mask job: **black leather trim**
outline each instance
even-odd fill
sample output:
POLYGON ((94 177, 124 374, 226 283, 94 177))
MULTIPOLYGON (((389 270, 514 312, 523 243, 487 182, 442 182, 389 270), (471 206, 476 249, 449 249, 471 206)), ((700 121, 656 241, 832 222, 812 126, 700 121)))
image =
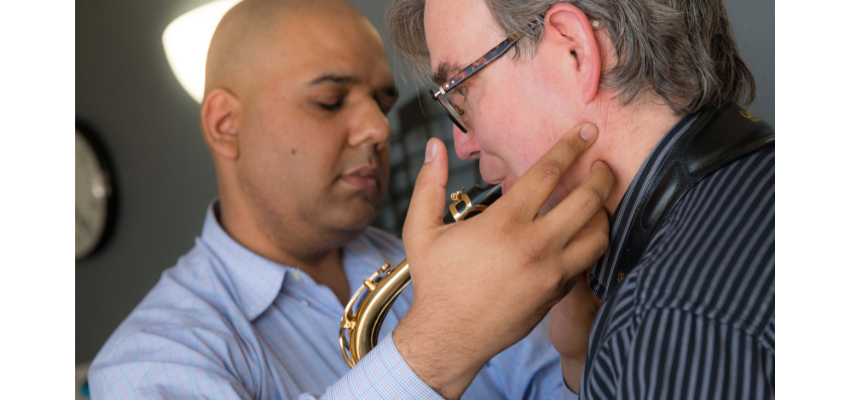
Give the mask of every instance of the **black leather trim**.
POLYGON ((717 108, 703 110, 700 115, 665 156, 649 187, 650 195, 643 198, 637 207, 636 214, 627 231, 624 249, 617 263, 607 292, 611 293, 618 282, 637 265, 658 228, 686 192, 700 181, 721 168, 762 148, 774 144, 774 128, 734 103, 721 110, 717 108))

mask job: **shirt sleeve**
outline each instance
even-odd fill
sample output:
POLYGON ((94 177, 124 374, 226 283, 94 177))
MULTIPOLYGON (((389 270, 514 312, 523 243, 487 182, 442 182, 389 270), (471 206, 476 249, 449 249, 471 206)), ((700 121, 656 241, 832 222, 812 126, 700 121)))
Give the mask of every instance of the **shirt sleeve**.
POLYGON ((190 366, 169 364, 133 362, 101 368, 89 373, 91 399, 232 399, 247 400, 253 398, 244 386, 232 377, 190 366))
POLYGON ((437 400, 443 398, 421 380, 409 367, 398 352, 393 342, 392 334, 388 335, 351 370, 339 381, 328 388, 323 395, 313 394, 302 394, 298 400, 377 399, 406 399, 419 400, 430 399, 437 400))
POLYGON ((90 368, 88 376, 92 399, 213 399, 217 400, 232 399, 253 399, 256 388, 250 375, 245 349, 239 348, 238 344, 220 332, 204 328, 182 329, 159 329, 154 327, 129 333, 119 338, 109 340, 106 353, 98 355, 90 368))

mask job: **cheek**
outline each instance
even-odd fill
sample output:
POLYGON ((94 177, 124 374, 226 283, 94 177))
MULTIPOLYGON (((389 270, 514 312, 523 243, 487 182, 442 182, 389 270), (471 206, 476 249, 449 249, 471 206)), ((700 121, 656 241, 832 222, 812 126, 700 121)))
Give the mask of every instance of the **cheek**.
POLYGON ((522 112, 522 104, 512 104, 508 102, 501 104, 493 104, 481 112, 483 123, 479 124, 477 119, 475 134, 484 155, 491 155, 503 161, 507 168, 508 174, 514 178, 518 178, 528 170, 552 145, 557 139, 554 135, 550 135, 544 121, 537 120, 522 112))
MULTIPOLYGON (((528 170, 560 137, 559 131, 564 113, 558 111, 551 101, 542 100, 536 85, 509 79, 500 79, 504 83, 483 93, 474 114, 474 130, 483 153, 489 153, 504 161, 511 176, 518 178, 528 170)), ((511 75, 528 73, 523 71, 508 71, 511 75)))
MULTIPOLYGON (((316 194, 332 181, 340 151, 335 127, 320 123, 304 115, 296 106, 289 103, 288 107, 275 107, 268 109, 260 119, 262 136, 252 149, 257 159, 262 161, 262 170, 257 172, 266 177, 269 185, 282 194, 286 192, 306 194, 316 194)), ((252 154, 245 154, 247 158, 252 154)))

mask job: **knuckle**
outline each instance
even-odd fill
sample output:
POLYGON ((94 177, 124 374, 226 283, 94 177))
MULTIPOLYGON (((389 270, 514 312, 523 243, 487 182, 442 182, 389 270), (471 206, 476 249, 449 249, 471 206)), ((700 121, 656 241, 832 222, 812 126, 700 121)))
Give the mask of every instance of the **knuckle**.
POLYGON ((574 137, 569 139, 571 140, 567 140, 566 144, 569 152, 576 156, 580 154, 584 151, 584 146, 583 142, 578 140, 574 137))
POLYGON ((516 230, 516 224, 511 218, 495 218, 492 224, 488 224, 489 226, 487 233, 491 240, 494 244, 498 243, 498 246, 509 246, 517 243, 516 230))
POLYGON ((533 265, 537 265, 541 263, 545 260, 546 256, 545 252, 543 250, 540 246, 535 245, 531 245, 526 248, 526 253, 529 264, 533 265))
POLYGON ((539 169, 538 167, 540 177, 546 181, 556 181, 560 180, 564 173, 564 169, 562 165, 558 162, 553 160, 547 160, 540 164, 539 169))
POLYGON ((538 235, 523 235, 526 239, 523 244, 522 249, 524 255, 530 264, 535 265, 544 262, 547 257, 548 251, 548 247, 545 240, 544 240, 538 235))
POLYGON ((420 185, 428 186, 432 185, 435 181, 435 178, 430 174, 426 172, 428 171, 420 171, 416 180, 416 181, 415 185, 419 186, 420 185))
POLYGON ((601 192, 594 187, 591 186, 586 188, 578 193, 579 207, 581 211, 590 214, 594 214, 603 206, 603 197, 601 192))

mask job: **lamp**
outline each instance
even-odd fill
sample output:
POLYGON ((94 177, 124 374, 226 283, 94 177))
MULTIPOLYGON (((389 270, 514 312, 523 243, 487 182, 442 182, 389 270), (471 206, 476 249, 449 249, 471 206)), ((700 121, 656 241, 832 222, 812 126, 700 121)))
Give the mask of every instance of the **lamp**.
POLYGON ((167 60, 174 74, 181 85, 197 103, 202 103, 204 90, 206 57, 212 36, 219 22, 226 12, 242 0, 216 0, 190 11, 176 19, 167 26, 163 33, 162 39, 167 60))

